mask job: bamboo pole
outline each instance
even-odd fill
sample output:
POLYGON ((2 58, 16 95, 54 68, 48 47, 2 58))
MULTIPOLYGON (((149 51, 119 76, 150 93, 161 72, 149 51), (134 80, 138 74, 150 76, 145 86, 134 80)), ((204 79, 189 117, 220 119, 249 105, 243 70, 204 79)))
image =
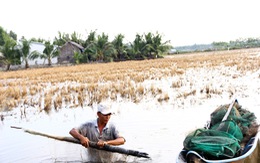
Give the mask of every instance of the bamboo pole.
POLYGON ((235 103, 237 103, 237 99, 234 99, 230 105, 227 111, 222 120, 222 122, 226 120, 228 117, 235 103))
MULTIPOLYGON (((98 150, 102 150, 112 152, 129 155, 137 157, 150 158, 148 153, 147 155, 147 153, 134 150, 125 149, 120 147, 108 145, 106 143, 102 148, 97 145, 97 143, 90 141, 89 140, 89 145, 90 147, 98 150)), ((79 140, 72 137, 56 136, 43 133, 31 130, 25 129, 21 127, 13 126, 11 126, 11 128, 18 129, 20 129, 27 133, 35 135, 37 135, 53 139, 61 141, 63 141, 77 144, 81 144, 79 140)))

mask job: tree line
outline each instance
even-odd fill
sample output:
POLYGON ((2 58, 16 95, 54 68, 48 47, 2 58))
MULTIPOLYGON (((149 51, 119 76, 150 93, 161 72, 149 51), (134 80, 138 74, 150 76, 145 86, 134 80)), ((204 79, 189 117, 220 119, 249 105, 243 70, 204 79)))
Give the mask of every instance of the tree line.
POLYGON ((231 50, 238 49, 249 48, 253 48, 260 47, 260 38, 240 38, 234 41, 224 42, 214 42, 212 43, 214 50, 231 50))
POLYGON ((28 60, 34 60, 38 58, 45 59, 48 61, 48 65, 51 65, 51 59, 60 55, 59 48, 69 41, 72 41, 82 46, 84 49, 81 53, 76 51, 74 52, 74 56, 75 64, 83 63, 96 62, 106 62, 121 61, 130 60, 153 59, 162 57, 164 53, 167 53, 172 47, 169 40, 164 42, 163 43, 162 35, 157 32, 154 34, 150 32, 142 35, 137 34, 133 42, 124 43, 124 34, 119 34, 111 41, 109 41, 109 37, 106 33, 98 34, 97 35, 97 31, 92 31, 88 34, 87 39, 82 39, 80 34, 74 32, 71 34, 69 34, 58 32, 58 36, 57 36, 51 41, 38 38, 38 39, 35 38, 27 39, 23 37, 17 42, 17 35, 11 30, 8 34, 0 25, 0 52, 2 53, 0 56, 0 64, 7 66, 6 70, 9 70, 11 65, 19 65, 23 62, 25 62, 25 68, 29 68, 28 60), (33 42, 39 42, 44 44, 45 48, 41 54, 37 51, 30 51, 30 44, 33 42))
POLYGON ((260 47, 260 38, 240 38, 233 41, 225 42, 214 42, 210 44, 196 44, 192 45, 182 46, 175 47, 176 51, 176 53, 186 53, 198 51, 201 52, 206 51, 210 51, 229 50, 241 49, 250 48, 255 48, 260 47))

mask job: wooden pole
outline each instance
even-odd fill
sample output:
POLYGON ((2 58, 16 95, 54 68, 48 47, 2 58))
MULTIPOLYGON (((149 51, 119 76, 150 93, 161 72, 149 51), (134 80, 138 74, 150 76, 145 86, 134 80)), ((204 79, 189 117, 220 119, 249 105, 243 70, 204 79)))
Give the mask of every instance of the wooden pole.
POLYGON ((222 120, 222 122, 226 120, 228 117, 234 105, 237 101, 235 98, 230 105, 227 111, 222 120))
MULTIPOLYGON (((121 148, 122 147, 113 146, 105 144, 102 148, 97 145, 97 143, 90 141, 89 140, 89 145, 90 147, 98 150, 102 150, 112 152, 129 155, 137 157, 150 158, 148 153, 138 151, 121 148)), ((61 141, 64 141, 77 144, 81 144, 79 140, 72 137, 70 137, 56 136, 43 133, 31 130, 25 129, 21 127, 11 126, 11 128, 18 129, 20 129, 30 134, 42 136, 53 139, 61 141)))

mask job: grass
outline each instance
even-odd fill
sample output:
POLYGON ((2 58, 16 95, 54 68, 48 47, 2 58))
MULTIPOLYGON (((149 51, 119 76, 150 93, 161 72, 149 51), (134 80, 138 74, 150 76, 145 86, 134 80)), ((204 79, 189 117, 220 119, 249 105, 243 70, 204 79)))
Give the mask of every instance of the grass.
MULTIPOLYGON (((260 57, 253 57, 260 52, 260 49, 244 49, 239 50, 212 52, 195 53, 169 56, 165 56, 165 58, 153 60, 133 61, 92 64, 86 64, 71 66, 66 66, 21 70, 6 72, 0 72, 0 111, 9 111, 19 106, 25 108, 25 104, 48 112, 52 109, 58 110, 65 106, 72 108, 78 106, 82 107, 106 100, 111 100, 115 101, 120 100, 130 101, 138 103, 150 96, 159 102, 172 100, 178 98, 185 98, 189 96, 195 96, 197 93, 204 94, 206 98, 210 98, 214 94, 219 95, 223 91, 221 86, 218 87, 208 84, 199 89, 197 84, 193 81, 192 77, 186 74, 187 70, 194 69, 202 70, 206 73, 213 69, 220 70, 224 67, 236 70, 238 74, 231 74, 227 71, 223 71, 221 75, 235 79, 249 72, 255 72, 259 70, 260 64, 260 57), (169 88, 173 89, 176 93, 170 93, 164 89, 165 85, 160 84, 162 80, 173 80, 169 82, 169 88), (179 91, 184 87, 188 87, 188 90, 179 91)), ((234 94, 234 90, 229 90, 230 94, 234 94)))

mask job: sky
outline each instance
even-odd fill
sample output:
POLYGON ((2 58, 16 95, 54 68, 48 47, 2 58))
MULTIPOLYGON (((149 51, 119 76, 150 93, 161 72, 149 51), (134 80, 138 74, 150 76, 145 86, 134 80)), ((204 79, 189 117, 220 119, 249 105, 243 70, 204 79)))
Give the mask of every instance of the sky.
POLYGON ((96 30, 98 34, 106 33, 112 41, 116 35, 121 34, 125 35, 125 42, 132 42, 137 34, 145 34, 149 32, 156 34, 156 32, 162 35, 163 41, 171 40, 172 46, 177 46, 199 44, 204 44, 221 41, 227 42, 241 38, 256 38, 260 37, 260 25, 259 21, 260 9, 258 0, 148 0, 72 0, 0 0, 1 9, 0 10, 0 26, 4 28, 7 32, 11 30, 18 35, 18 39, 23 36, 28 39, 33 37, 51 40, 58 36, 58 32, 70 34, 74 32, 79 33, 84 40, 90 32, 96 30))

